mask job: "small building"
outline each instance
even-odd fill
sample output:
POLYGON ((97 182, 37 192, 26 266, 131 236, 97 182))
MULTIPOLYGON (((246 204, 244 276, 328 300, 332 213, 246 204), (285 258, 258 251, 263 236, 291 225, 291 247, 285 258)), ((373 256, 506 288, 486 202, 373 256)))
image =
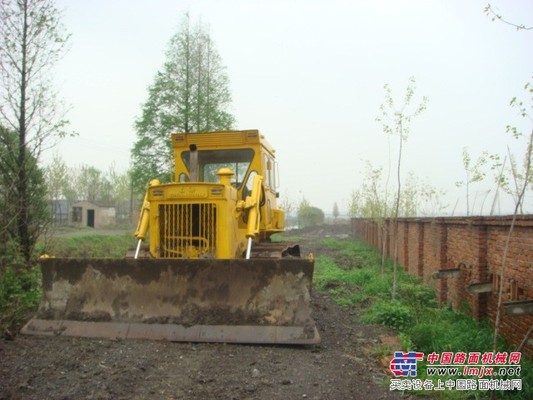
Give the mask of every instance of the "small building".
POLYGON ((80 201, 79 202, 73 203, 71 207, 71 211, 69 217, 69 223, 74 226, 86 226, 96 228, 113 225, 116 224, 116 211, 115 207, 101 204, 96 202, 80 201))

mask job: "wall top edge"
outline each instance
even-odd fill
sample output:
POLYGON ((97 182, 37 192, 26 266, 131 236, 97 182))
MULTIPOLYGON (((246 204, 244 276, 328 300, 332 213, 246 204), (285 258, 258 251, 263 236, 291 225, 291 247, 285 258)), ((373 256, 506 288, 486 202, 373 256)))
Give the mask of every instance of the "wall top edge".
MULTIPOLYGON (((505 226, 509 226, 513 219, 513 215, 506 215, 504 216, 477 216, 467 217, 463 216, 457 217, 405 217, 397 218, 399 222, 434 224, 433 223, 452 225, 484 225, 505 226)), ((533 227, 533 214, 529 214, 525 215, 516 215, 515 226, 533 227)), ((367 220, 373 222, 379 221, 365 218, 353 217, 351 221, 363 221, 367 220)), ((389 223, 394 220, 390 218, 383 219, 389 223)))

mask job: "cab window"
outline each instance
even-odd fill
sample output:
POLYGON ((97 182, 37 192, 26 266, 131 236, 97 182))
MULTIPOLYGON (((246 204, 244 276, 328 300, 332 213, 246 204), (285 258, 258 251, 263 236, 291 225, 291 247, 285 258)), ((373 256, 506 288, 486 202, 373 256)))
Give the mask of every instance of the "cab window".
MULTIPOLYGON (((218 182, 219 178, 216 174, 219 169, 226 167, 231 169, 234 173, 232 179, 232 183, 239 189, 254 157, 254 151, 251 149, 230 149, 228 150, 198 150, 199 177, 199 181, 204 182, 218 182)), ((188 170, 190 170, 189 159, 190 161, 190 151, 182 152, 181 157, 188 170)))

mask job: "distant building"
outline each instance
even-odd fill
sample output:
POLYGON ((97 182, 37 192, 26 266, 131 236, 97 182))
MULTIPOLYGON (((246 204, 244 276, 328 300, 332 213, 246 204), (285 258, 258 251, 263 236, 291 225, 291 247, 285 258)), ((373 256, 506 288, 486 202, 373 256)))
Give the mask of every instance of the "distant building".
POLYGON ((86 201, 78 201, 80 202, 72 203, 71 210, 69 217, 69 224, 75 226, 86 226, 96 228, 113 225, 116 225, 116 208, 113 206, 104 205, 99 203, 86 201))

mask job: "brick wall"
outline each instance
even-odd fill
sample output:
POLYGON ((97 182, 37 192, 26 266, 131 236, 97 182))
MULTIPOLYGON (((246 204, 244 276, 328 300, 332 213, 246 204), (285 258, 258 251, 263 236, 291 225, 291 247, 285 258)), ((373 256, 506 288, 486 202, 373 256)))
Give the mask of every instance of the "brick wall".
MULTIPOLYGON (((499 285, 502 278, 502 263, 505 245, 512 217, 451 217, 449 218, 403 218, 398 221, 398 238, 397 261, 408 272, 417 276, 435 289, 438 300, 441 304, 449 304, 455 309, 463 309, 469 312, 477 319, 488 319, 493 326, 497 309, 499 285)), ((507 253, 506 270, 503 280, 503 306, 512 306, 518 301, 533 301, 533 216, 518 216, 507 253)), ((352 231, 356 239, 365 241, 380 250, 384 247, 388 257, 392 259, 394 255, 394 230, 392 221, 385 221, 385 230, 370 220, 355 218, 352 221, 352 231)), ((519 346, 533 323, 533 315, 508 315, 502 305, 500 332, 512 345, 519 346)), ((523 351, 533 358, 533 337, 529 337, 523 351)))

